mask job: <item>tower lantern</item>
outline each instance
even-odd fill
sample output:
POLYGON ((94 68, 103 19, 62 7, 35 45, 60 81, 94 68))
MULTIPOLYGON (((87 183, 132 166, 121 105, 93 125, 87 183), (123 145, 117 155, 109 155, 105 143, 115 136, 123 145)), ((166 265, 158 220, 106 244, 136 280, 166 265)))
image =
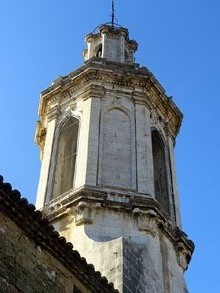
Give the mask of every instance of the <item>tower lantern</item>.
POLYGON ((128 30, 122 27, 114 25, 115 26, 105 24, 98 27, 98 32, 89 34, 86 36, 86 40, 88 48, 84 52, 84 59, 85 61, 91 58, 95 57, 99 57, 104 58, 109 61, 118 62, 129 64, 134 64, 134 54, 137 49, 138 45, 134 40, 130 40, 128 30))
POLYGON ((160 84, 148 69, 140 66, 134 62, 134 55, 138 44, 129 38, 128 30, 120 26, 105 24, 98 27, 96 31, 86 36, 87 49, 83 53, 85 62, 83 66, 67 75, 54 81, 51 86, 42 92, 39 109, 40 120, 36 132, 36 140, 41 150, 42 165, 37 198, 37 207, 42 209, 56 229, 71 242, 77 250, 118 288, 120 292, 147 292, 186 293, 186 287, 183 274, 187 268, 194 246, 181 229, 181 225, 174 159, 174 145, 182 120, 182 114, 171 98, 168 97, 160 84))

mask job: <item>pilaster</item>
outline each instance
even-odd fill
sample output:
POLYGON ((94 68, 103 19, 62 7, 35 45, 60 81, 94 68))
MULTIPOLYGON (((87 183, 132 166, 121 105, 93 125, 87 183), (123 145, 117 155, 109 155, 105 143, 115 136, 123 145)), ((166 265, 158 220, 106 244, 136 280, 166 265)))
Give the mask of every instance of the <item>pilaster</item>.
POLYGON ((136 128, 136 143, 137 165, 137 186, 139 194, 148 194, 154 198, 153 172, 153 163, 152 152, 150 120, 150 113, 146 105, 147 104, 136 102, 134 95, 135 106, 136 128))
POLYGON ((48 115, 48 117, 46 129, 47 129, 46 134, 43 151, 42 158, 42 163, 39 182, 38 188, 37 195, 36 207, 39 209, 43 208, 46 198, 46 192, 49 176, 50 170, 51 160, 53 145, 54 136, 56 124, 56 121, 59 115, 60 111, 58 107, 55 107, 48 115))
POLYGON ((182 227, 180 209, 180 205, 178 192, 177 183, 176 168, 174 152, 174 142, 172 138, 168 136, 167 138, 167 142, 169 147, 169 158, 171 174, 172 188, 173 203, 174 207, 176 220, 177 226, 181 228, 182 227))

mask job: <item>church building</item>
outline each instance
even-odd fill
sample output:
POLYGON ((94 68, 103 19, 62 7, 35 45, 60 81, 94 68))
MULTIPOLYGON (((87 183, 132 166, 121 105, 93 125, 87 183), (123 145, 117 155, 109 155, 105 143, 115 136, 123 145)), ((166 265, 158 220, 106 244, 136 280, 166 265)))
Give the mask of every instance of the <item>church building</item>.
POLYGON ((102 24, 86 37, 87 48, 83 51, 84 65, 65 76, 60 77, 41 93, 39 108, 39 121, 36 133, 36 141, 40 147, 42 164, 36 205, 47 217, 56 230, 70 242, 88 262, 93 264, 120 292, 129 293, 183 293, 187 292, 184 276, 194 248, 193 244, 181 229, 181 220, 176 178, 174 151, 175 140, 180 128, 182 117, 181 112, 154 76, 147 68, 135 63, 135 53, 138 48, 137 42, 130 39, 128 29, 112 23, 102 24))

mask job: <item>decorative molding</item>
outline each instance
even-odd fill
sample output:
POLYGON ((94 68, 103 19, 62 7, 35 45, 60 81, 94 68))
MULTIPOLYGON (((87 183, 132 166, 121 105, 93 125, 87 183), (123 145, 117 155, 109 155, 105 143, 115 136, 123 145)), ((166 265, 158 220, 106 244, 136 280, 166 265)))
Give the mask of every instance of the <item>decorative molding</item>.
POLYGON ((57 101, 58 89, 61 94, 60 105, 64 103, 68 99, 75 97, 75 96, 80 97, 84 100, 90 97, 102 98, 106 89, 111 85, 116 91, 119 86, 121 92, 130 92, 135 103, 145 103, 149 109, 153 109, 157 108, 157 112, 160 114, 162 121, 166 124, 173 136, 177 135, 182 119, 182 114, 176 106, 170 97, 166 96, 165 91, 150 71, 145 68, 141 68, 129 65, 119 65, 113 62, 109 62, 104 59, 102 60, 91 60, 77 70, 62 78, 62 79, 58 84, 54 84, 42 93, 42 103, 40 111, 40 115, 45 115, 45 113, 41 113, 41 110, 45 109, 46 105, 50 104, 55 97, 57 101), (129 76, 127 73, 129 68, 129 76))
POLYGON ((43 126, 41 121, 37 121, 37 123, 35 135, 35 142, 39 145, 41 149, 44 147, 46 135, 47 131, 45 127, 43 126))
POLYGON ((161 220, 158 218, 158 214, 153 210, 150 209, 145 211, 138 208, 134 208, 132 212, 135 217, 137 217, 137 221, 139 230, 144 232, 148 234, 150 234, 154 237, 155 237, 158 231, 158 222, 159 224, 161 220))
POLYGON ((183 270, 184 271, 186 271, 188 267, 189 260, 191 259, 192 253, 189 249, 186 249, 186 247, 183 242, 178 242, 177 245, 177 254, 178 262, 180 266, 183 270))
POLYGON ((52 108, 48 111, 47 118, 48 116, 48 121, 50 121, 57 118, 61 114, 61 110, 59 106, 56 106, 52 108))
POLYGON ((105 203, 112 201, 111 202, 125 203, 129 203, 130 201, 130 196, 127 195, 122 193, 123 194, 113 192, 109 192, 106 196, 104 202, 105 200, 105 203))
POLYGON ((72 214, 74 215, 75 223, 77 226, 85 224, 92 224, 96 210, 96 209, 100 207, 100 204, 96 203, 97 204, 87 202, 85 201, 80 201, 77 205, 72 207, 72 214))
POLYGON ((173 244, 178 260, 180 266, 185 270, 187 269, 187 264, 190 262, 191 256, 194 250, 194 245, 192 241, 188 239, 186 234, 177 227, 173 221, 164 213, 156 200, 149 196, 141 197, 133 193, 129 194, 125 192, 112 192, 102 191, 99 187, 97 188, 86 186, 81 189, 66 195, 66 196, 55 199, 50 203, 47 204, 47 209, 43 210, 51 222, 57 221, 57 219, 67 214, 72 214, 77 225, 92 224, 97 209, 109 209, 123 213, 129 214, 137 221, 137 225, 139 230, 155 237, 159 231, 173 244))

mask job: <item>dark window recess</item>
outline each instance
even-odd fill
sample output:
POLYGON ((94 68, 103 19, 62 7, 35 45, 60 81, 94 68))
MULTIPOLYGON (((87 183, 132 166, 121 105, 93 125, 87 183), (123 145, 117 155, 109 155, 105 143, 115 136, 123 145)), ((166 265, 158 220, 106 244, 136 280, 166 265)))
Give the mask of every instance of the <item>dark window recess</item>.
POLYGON ((102 44, 98 49, 96 53, 96 57, 102 57, 102 44))
POLYGON ((71 189, 73 186, 75 167, 77 152, 77 143, 79 123, 78 119, 72 117, 67 120, 63 126, 60 131, 58 140, 56 158, 54 174, 53 183, 53 187, 52 198, 55 198, 67 191, 71 189))
POLYGON ((159 133, 155 130, 153 130, 152 133, 152 143, 153 155, 154 177, 154 181, 155 195, 156 199, 160 204, 165 211, 170 215, 170 207, 168 191, 167 178, 166 166, 165 155, 164 145, 159 133))
POLYGON ((81 293, 83 292, 74 285, 73 288, 73 293, 81 293))
POLYGON ((124 51, 125 55, 125 62, 128 62, 129 60, 129 56, 127 51, 126 50, 124 51))

